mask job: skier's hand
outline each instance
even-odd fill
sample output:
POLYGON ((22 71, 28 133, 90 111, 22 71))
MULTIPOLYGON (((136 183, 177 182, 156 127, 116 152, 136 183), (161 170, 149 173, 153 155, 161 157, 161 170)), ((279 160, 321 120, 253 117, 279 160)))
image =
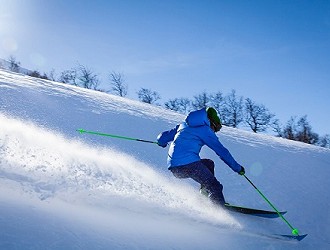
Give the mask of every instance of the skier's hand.
POLYGON ((167 146, 167 142, 166 144, 162 143, 161 144, 158 140, 157 144, 161 147, 165 148, 167 146))
POLYGON ((237 173, 240 175, 245 175, 245 170, 243 166, 241 166, 241 170, 237 173))

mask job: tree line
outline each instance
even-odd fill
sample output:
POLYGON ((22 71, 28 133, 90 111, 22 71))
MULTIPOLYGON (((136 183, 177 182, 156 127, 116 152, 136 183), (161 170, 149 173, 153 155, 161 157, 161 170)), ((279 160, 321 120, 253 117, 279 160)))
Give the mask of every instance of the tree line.
MULTIPOLYGON (((184 114, 190 113, 190 111, 210 106, 214 107, 219 113, 223 125, 234 128, 243 127, 247 127, 256 133, 265 132, 271 132, 276 136, 323 147, 330 148, 330 135, 319 136, 317 133, 313 131, 306 115, 298 118, 293 115, 285 125, 281 125, 279 119, 262 104, 257 103, 250 98, 246 98, 238 95, 234 89, 226 95, 220 91, 213 93, 209 93, 205 91, 190 98, 184 97, 177 97, 165 101, 163 105, 157 103, 161 98, 160 94, 152 89, 144 88, 140 88, 137 92, 137 98, 142 102, 165 107, 167 109, 175 111, 184 114)), ((47 74, 42 74, 36 70, 25 72, 29 76, 56 81, 63 83, 113 94, 123 97, 128 96, 128 85, 123 74, 114 71, 108 73, 106 85, 109 89, 101 89, 99 77, 91 68, 79 64, 68 70, 63 70, 57 78, 54 70, 47 74)), ((20 63, 11 55, 7 62, 7 68, 0 64, 0 67, 5 68, 14 72, 20 72, 20 63)))

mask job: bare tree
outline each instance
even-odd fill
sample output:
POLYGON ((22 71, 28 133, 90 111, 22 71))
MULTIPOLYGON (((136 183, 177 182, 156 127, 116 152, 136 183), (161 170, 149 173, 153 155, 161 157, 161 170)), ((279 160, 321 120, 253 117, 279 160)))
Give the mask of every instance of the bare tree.
POLYGON ((180 109, 179 111, 184 114, 188 114, 186 113, 190 112, 191 106, 191 101, 187 98, 180 98, 179 97, 178 102, 180 109))
POLYGON ((307 116, 306 115, 302 117, 301 117, 297 122, 295 117, 291 117, 286 126, 283 130, 283 135, 282 137, 292 140, 304 142, 310 144, 317 144, 319 140, 319 136, 318 134, 313 132, 311 126, 307 120, 307 116))
POLYGON ((195 109, 200 109, 204 108, 208 106, 211 99, 209 94, 205 91, 196 96, 195 95, 191 105, 195 109))
POLYGON ((120 97, 124 97, 126 96, 128 92, 128 88, 127 84, 124 83, 124 78, 122 74, 121 73, 111 72, 109 76, 111 87, 112 85, 112 89, 111 90, 117 95, 122 96, 120 97))
POLYGON ((236 128, 243 120, 243 97, 238 97, 235 90, 232 90, 230 94, 226 96, 225 95, 224 101, 222 109, 221 107, 220 117, 224 125, 225 125, 236 128))
POLYGON ((249 98, 247 98, 245 102, 245 122, 249 125, 253 132, 257 133, 258 132, 262 132, 266 130, 267 128, 271 126, 272 119, 275 115, 270 113, 267 108, 263 105, 259 105, 254 102, 249 98))
POLYGON ((62 72, 58 80, 63 83, 70 84, 76 86, 78 86, 77 81, 77 73, 76 69, 72 69, 70 70, 66 70, 62 72))
POLYGON ((283 130, 282 135, 282 137, 286 138, 290 140, 295 140, 296 126, 296 124, 295 117, 291 117, 289 121, 287 123, 283 130))
POLYGON ((49 72, 48 77, 48 79, 52 81, 56 81, 56 76, 55 69, 53 69, 49 72))
POLYGON ((155 91, 153 91, 150 89, 142 88, 137 92, 139 100, 146 103, 153 104, 158 100, 160 99, 160 95, 155 91))
POLYGON ((318 142, 319 138, 318 134, 314 133, 312 130, 312 128, 307 119, 307 116, 305 115, 298 120, 297 127, 296 140, 310 144, 315 144, 318 142))
POLYGON ((92 89, 97 90, 99 84, 99 80, 97 75, 90 69, 82 65, 79 65, 78 70, 77 78, 80 82, 77 84, 80 86, 88 89, 92 89))
POLYGON ((37 70, 35 70, 30 72, 29 71, 28 75, 36 78, 44 79, 48 80, 49 79, 47 75, 44 73, 43 75, 37 70))
POLYGON ((215 94, 211 94, 210 97, 210 105, 217 110, 218 114, 221 114, 224 100, 223 95, 220 91, 216 92, 215 94))
POLYGON ((327 135, 321 137, 318 144, 319 144, 319 146, 327 148, 330 148, 330 136, 329 134, 325 134, 327 135))
POLYGON ((276 136, 281 137, 283 137, 283 132, 279 119, 275 118, 272 123, 271 126, 273 129, 273 130, 276 134, 276 136))
POLYGON ((20 69, 20 62, 16 60, 16 58, 15 57, 11 55, 8 60, 9 64, 9 69, 10 71, 19 73, 20 69))
POLYGON ((185 114, 189 111, 191 103, 191 101, 187 98, 173 98, 175 99, 171 99, 166 102, 165 103, 165 108, 175 111, 179 112, 180 113, 185 114))

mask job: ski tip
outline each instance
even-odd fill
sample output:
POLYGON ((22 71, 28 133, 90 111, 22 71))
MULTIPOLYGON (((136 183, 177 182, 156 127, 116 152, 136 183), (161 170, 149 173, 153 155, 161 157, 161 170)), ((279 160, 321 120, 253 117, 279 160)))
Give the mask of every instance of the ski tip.
POLYGON ((287 239, 290 239, 300 241, 304 239, 308 234, 303 234, 305 235, 279 235, 287 239))
POLYGON ((305 238, 308 234, 303 234, 305 235, 301 235, 295 236, 298 241, 300 241, 305 238))

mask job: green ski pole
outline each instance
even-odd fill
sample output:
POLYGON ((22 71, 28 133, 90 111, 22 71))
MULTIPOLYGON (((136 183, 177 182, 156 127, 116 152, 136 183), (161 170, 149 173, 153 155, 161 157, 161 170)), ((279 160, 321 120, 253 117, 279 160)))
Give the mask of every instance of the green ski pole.
POLYGON ((81 132, 79 133, 84 133, 96 135, 105 136, 115 138, 128 140, 132 140, 136 141, 149 143, 158 144, 157 142, 153 141, 145 140, 141 139, 133 138, 122 136, 110 134, 103 133, 91 131, 89 131, 82 129, 78 129, 75 131, 81 132))
POLYGON ((252 182, 245 174, 243 175, 246 179, 257 191, 264 199, 277 213, 284 222, 290 227, 292 231, 291 231, 293 235, 298 236, 299 236, 299 232, 298 229, 293 227, 284 217, 275 207, 265 196, 252 182))

